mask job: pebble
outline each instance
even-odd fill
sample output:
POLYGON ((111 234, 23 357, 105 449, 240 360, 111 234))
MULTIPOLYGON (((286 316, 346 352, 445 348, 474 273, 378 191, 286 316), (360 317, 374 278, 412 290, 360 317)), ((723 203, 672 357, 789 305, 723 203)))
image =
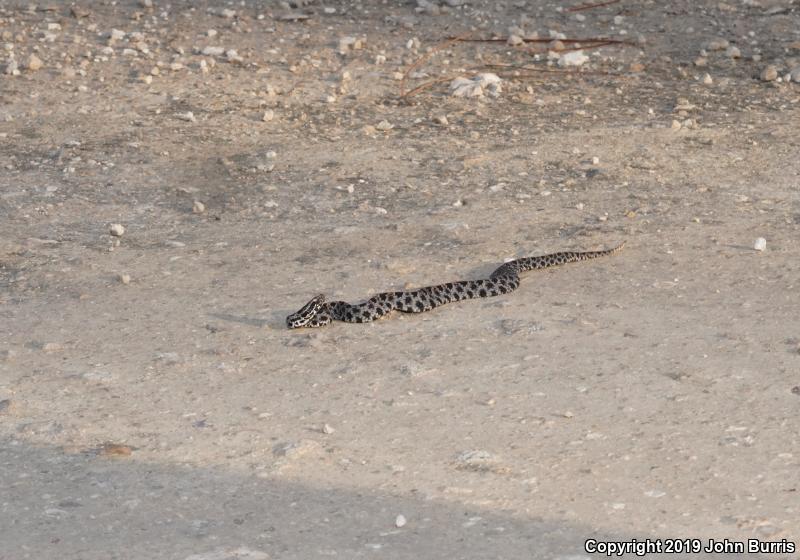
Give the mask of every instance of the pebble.
POLYGON ((119 281, 123 284, 126 285, 130 284, 131 280, 131 276, 128 274, 123 273, 118 276, 119 281))
POLYGON ((706 73, 703 77, 702 81, 704 85, 712 85, 713 83, 713 78, 709 75, 711 74, 706 73))
POLYGON ((381 120, 376 126, 376 130, 383 131, 388 131, 394 128, 394 125, 385 120, 381 120))
POLYGON ((243 62, 243 59, 238 53, 235 49, 230 49, 225 52, 226 57, 229 62, 243 62))
POLYGON ((35 54, 31 54, 28 59, 26 64, 26 68, 31 71, 36 71, 42 68, 43 62, 35 54))
POLYGON ((63 350, 63 344, 54 342, 49 342, 42 345, 42 350, 47 353, 55 352, 63 350))
POLYGON ((321 431, 325 434, 328 435, 335 433, 335 429, 327 423, 323 424, 321 431))
POLYGON ((767 81, 767 82, 775 80, 778 76, 778 71, 775 65, 768 65, 761 73, 760 77, 762 81, 767 81))
POLYGON ((760 237, 755 240, 754 245, 754 249, 757 251, 764 251, 766 248, 766 239, 762 237, 760 237))
POLYGON ((273 120, 274 118, 274 111, 270 109, 267 109, 262 116, 262 121, 265 122, 269 122, 273 120))
POLYGON ((524 43, 524 41, 520 36, 516 35, 510 35, 507 41, 507 44, 511 46, 516 46, 524 43))
POLYGON ((741 52, 739 48, 735 46, 729 46, 726 51, 726 54, 728 57, 737 59, 741 57, 741 52))
POLYGON ((193 203, 192 212, 196 214, 201 214, 205 212, 205 206, 201 201, 197 200, 196 199, 193 203))
POLYGON ((562 67, 577 67, 582 65, 589 60, 588 56, 584 54, 582 50, 577 50, 566 53, 560 56, 558 60, 558 65, 562 67))
POLYGON ((491 73, 482 73, 470 79, 469 78, 459 77, 452 81, 449 88, 450 94, 455 97, 474 98, 483 97, 485 93, 493 97, 498 97, 502 90, 501 86, 502 82, 501 78, 495 74, 491 73))
POLYGON ((126 34, 124 31, 117 29, 112 29, 109 36, 110 40, 114 41, 121 40, 125 38, 126 34))
POLYGON ((672 130, 680 130, 681 128, 681 123, 677 120, 673 119, 671 125, 672 130))
POLYGON ((434 118, 434 121, 438 124, 444 126, 448 126, 449 122, 446 116, 442 115, 434 118))
POLYGON ((711 51, 715 51, 727 49, 729 45, 729 41, 721 38, 717 38, 710 41, 705 45, 705 49, 711 51))
POLYGON ((793 67, 790 71, 790 77, 792 81, 796 83, 800 83, 800 65, 793 67))
POLYGON ((4 72, 7 75, 19 75, 20 73, 18 64, 16 60, 12 59, 8 59, 4 72))
POLYGON ((217 46, 207 46, 201 50, 201 54, 208 56, 219 56, 225 53, 226 48, 217 46))
POLYGON ((396 516, 395 523, 396 528, 400 528, 406 525, 407 521, 404 515, 400 514, 396 516))
POLYGON ((189 122, 197 122, 195 117, 191 111, 188 111, 184 113, 180 113, 176 114, 176 117, 181 120, 189 122))
POLYGON ((120 224, 114 223, 116 224, 111 224, 109 228, 109 233, 113 236, 117 237, 121 237, 125 232, 125 227, 120 224))

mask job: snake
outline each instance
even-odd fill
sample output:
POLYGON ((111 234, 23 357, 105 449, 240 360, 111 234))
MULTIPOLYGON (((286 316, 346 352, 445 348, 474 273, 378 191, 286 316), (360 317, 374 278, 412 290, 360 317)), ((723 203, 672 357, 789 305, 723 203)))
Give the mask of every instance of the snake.
POLYGON ((452 282, 419 288, 414 290, 385 292, 375 295, 362 303, 352 304, 342 301, 327 301, 324 294, 316 295, 296 312, 286 316, 287 328, 317 328, 329 325, 333 320, 351 323, 363 323, 378 320, 393 311, 416 313, 426 312, 445 304, 473 298, 491 297, 509 293, 518 288, 520 283, 520 273, 531 270, 547 268, 611 255, 623 250, 624 242, 614 248, 596 251, 567 251, 522 258, 506 262, 494 270, 488 278, 452 282))

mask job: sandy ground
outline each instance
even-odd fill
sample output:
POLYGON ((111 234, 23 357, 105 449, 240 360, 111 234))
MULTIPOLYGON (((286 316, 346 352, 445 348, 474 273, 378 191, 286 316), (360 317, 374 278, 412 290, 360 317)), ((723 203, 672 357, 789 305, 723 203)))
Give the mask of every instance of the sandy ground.
POLYGON ((796 1, 626 2, 574 14, 561 2, 474 2, 455 8, 417 10, 414 2, 313 2, 297 8, 276 3, 121 2, 0 3, 2 46, 0 95, 0 558, 239 560, 337 558, 584 559, 584 539, 703 538, 800 543, 800 296, 800 85, 784 80, 800 57, 800 9, 796 1), (505 259, 562 250, 604 248, 628 240, 617 256, 526 274, 516 293, 358 325, 336 323, 321 330, 286 330, 283 319, 317 293, 354 302, 381 291, 484 276, 505 259), (535 71, 505 70, 499 98, 464 99, 448 96, 447 80, 401 101, 399 74, 450 34, 507 37, 510 26, 543 37, 613 36, 637 44, 586 51, 590 61, 567 71, 546 63, 547 45, 456 44, 436 53, 406 80, 406 89, 486 63, 528 65, 535 71), (779 81, 759 78, 767 65, 775 65, 779 81), (125 226, 121 237, 109 235, 111 224, 125 226), (752 249, 757 237, 766 238, 766 251, 752 249))

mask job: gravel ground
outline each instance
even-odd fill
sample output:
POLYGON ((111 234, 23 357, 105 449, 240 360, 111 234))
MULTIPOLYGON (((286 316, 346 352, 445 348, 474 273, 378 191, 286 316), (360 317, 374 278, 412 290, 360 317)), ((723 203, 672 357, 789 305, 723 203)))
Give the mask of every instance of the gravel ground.
POLYGON ((794 557, 787 545, 800 542, 800 318, 800 82, 800 5, 791 0, 621 2, 578 12, 565 2, 234 2, 10 2, 0 8, 0 558, 251 560, 299 558, 484 558, 580 560, 587 540, 690 538, 777 543, 769 559, 794 557), (525 274, 516 292, 360 325, 337 323, 320 330, 286 330, 284 318, 317 293, 354 302, 379 292, 484 276, 506 259, 557 251, 606 248, 625 240, 626 250, 611 257, 525 274), (587 49, 591 37, 610 37, 630 43, 587 49), (473 78, 480 70, 493 77, 449 87, 455 77, 473 78), (441 43, 459 35, 502 41, 441 43))

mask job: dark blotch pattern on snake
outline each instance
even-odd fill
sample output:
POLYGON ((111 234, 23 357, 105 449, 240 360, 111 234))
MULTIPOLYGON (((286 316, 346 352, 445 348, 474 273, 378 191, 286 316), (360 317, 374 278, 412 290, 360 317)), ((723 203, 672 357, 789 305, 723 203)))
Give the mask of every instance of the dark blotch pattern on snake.
POLYGON ((288 316, 286 320, 288 328, 314 327, 326 326, 334 320, 355 323, 369 322, 380 318, 394 310, 406 313, 415 313, 424 312, 445 304, 472 298, 497 296, 511 292, 519 286, 521 272, 561 265, 572 262, 581 261, 614 254, 623 249, 624 243, 612 249, 599 251, 575 252, 559 252, 547 255, 523 258, 507 262, 499 267, 486 279, 453 282, 406 291, 385 292, 374 296, 362 303, 353 305, 342 301, 326 302, 323 294, 313 298, 298 311, 288 316))

